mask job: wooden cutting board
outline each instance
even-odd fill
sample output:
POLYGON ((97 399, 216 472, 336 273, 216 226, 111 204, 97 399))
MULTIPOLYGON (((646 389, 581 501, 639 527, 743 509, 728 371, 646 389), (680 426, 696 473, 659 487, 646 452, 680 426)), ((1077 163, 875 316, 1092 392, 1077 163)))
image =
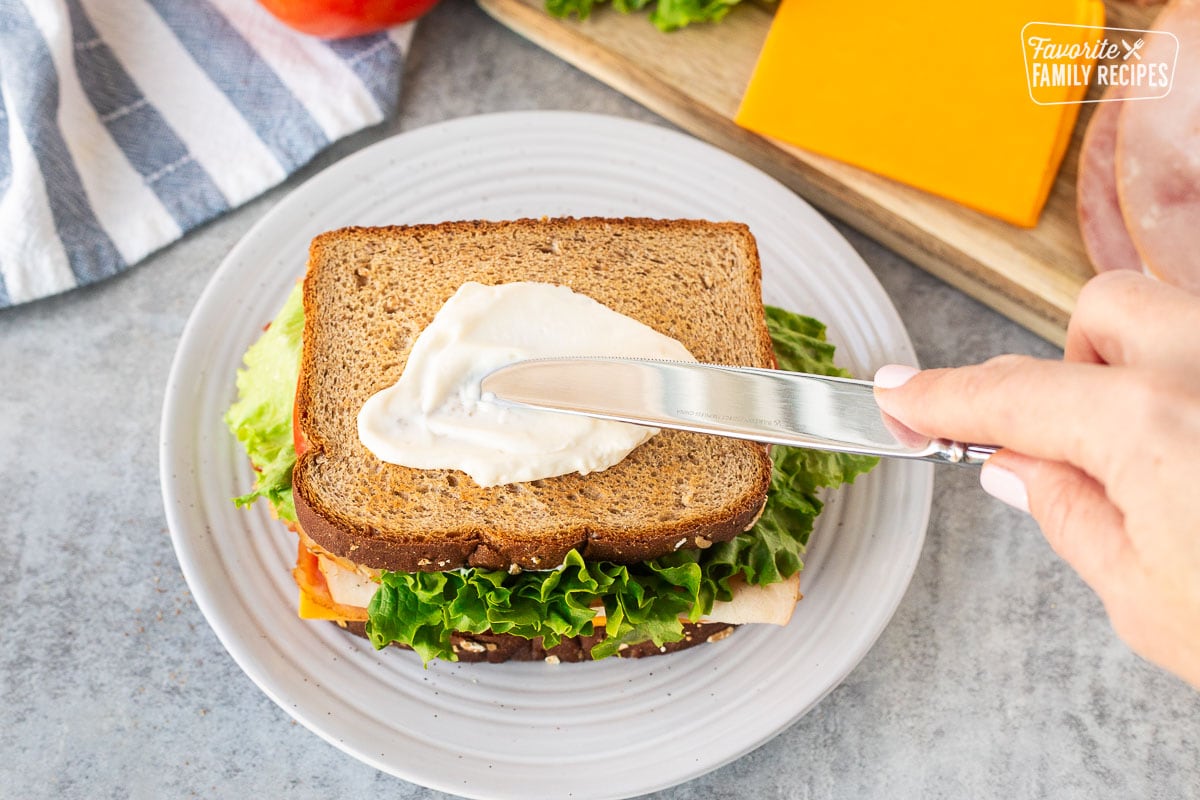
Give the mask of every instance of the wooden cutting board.
MULTIPOLYGON (((1068 319, 1081 286, 1093 274, 1077 230, 1075 180, 1080 141, 1094 105, 1084 105, 1073 138, 1038 227, 1024 230, 863 170, 746 131, 732 122, 771 22, 773 8, 744 1, 719 24, 694 26, 668 34, 660 33, 642 14, 624 15, 605 5, 585 21, 553 19, 543 11, 543 0, 477 0, 484 10, 508 27, 696 135, 764 169, 819 208, 843 220, 950 283, 1053 342, 1063 344, 1068 319)), ((1157 11, 1117 1, 1108 3, 1108 27, 1148 28, 1157 11)))

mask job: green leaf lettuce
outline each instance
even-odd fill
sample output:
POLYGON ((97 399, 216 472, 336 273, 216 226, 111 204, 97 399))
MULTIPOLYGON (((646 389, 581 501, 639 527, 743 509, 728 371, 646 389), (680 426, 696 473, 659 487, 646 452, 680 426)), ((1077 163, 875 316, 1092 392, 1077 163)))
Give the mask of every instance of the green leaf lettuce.
POLYGON ((225 423, 244 448, 258 474, 252 491, 235 499, 239 506, 248 506, 260 497, 267 499, 280 519, 294 523, 296 519, 291 489, 292 472, 296 459, 293 440, 292 416, 295 390, 298 377, 301 341, 304 322, 301 287, 297 284, 276 317, 263 334, 247 351, 244 357, 244 367, 237 374, 238 400, 228 409, 224 417, 225 423))
MULTIPOLYGON (((612 0, 613 8, 622 13, 630 13, 650 7, 649 20, 662 31, 667 32, 681 28, 693 23, 718 22, 741 0, 612 0)), ((573 15, 582 20, 588 18, 595 6, 605 0, 546 0, 545 7, 550 15, 561 18, 573 15)))

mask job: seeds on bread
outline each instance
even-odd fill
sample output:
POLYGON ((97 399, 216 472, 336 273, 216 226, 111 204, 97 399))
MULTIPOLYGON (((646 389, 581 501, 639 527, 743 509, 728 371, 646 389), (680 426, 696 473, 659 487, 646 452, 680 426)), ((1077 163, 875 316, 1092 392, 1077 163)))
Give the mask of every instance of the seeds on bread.
MULTIPOLYGON (((468 663, 503 663, 509 661, 540 661, 573 663, 591 660, 591 650, 604 636, 604 629, 601 625, 593 634, 565 638, 556 646, 548 649, 543 647, 541 639, 527 639, 510 634, 483 633, 479 634, 457 633, 452 635, 452 646, 458 661, 468 663)), ((622 647, 617 654, 620 658, 641 658, 684 650, 700 644, 719 641, 733 633, 737 626, 719 622, 684 623, 684 638, 658 646, 649 640, 622 647)), ((359 636, 366 636, 364 622, 351 622, 346 624, 347 629, 359 636)), ((394 642, 393 646, 404 647, 394 642)))

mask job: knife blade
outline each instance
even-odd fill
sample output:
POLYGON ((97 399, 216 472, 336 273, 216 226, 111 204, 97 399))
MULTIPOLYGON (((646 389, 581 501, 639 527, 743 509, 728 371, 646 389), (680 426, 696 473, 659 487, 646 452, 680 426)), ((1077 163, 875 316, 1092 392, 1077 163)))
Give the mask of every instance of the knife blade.
POLYGON ((482 377, 480 388, 484 400, 501 404, 781 445, 876 456, 950 463, 982 464, 997 447, 922 437, 883 415, 874 400, 872 382, 776 370, 647 359, 570 357, 525 360, 506 365, 482 377))

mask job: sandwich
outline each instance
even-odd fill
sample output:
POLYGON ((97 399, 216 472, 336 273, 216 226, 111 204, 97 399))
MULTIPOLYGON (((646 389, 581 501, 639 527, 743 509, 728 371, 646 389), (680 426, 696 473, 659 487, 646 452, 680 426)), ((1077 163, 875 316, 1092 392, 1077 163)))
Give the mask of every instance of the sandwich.
MULTIPOLYGON (((512 659, 561 661, 653 655, 726 638, 737 625, 755 622, 786 623, 799 597, 798 577, 823 487, 837 486, 872 468, 875 459, 764 445, 679 431, 657 431, 609 466, 534 478, 527 475, 492 485, 460 469, 391 463, 363 444, 358 417, 370 399, 400 380, 422 337, 461 291, 514 284, 562 287, 675 341, 699 361, 840 375, 821 322, 761 303, 761 268, 754 239, 744 224, 681 220, 568 218, 341 229, 315 238, 304 278, 259 340, 250 347, 237 378, 238 398, 224 417, 256 468, 255 486, 235 502, 245 506, 261 498, 296 536, 300 617, 332 621, 381 647, 400 644, 429 659, 497 662, 512 659)), ((603 330, 592 333, 593 355, 603 354, 603 330)))

